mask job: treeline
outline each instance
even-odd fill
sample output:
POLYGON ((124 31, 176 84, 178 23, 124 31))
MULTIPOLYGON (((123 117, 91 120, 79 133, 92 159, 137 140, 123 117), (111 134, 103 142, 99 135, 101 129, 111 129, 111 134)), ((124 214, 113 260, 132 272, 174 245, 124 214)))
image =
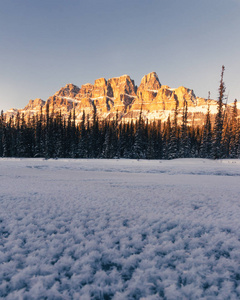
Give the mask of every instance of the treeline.
POLYGON ((207 113, 204 125, 200 126, 189 126, 187 101, 181 113, 181 123, 178 122, 180 114, 177 101, 173 119, 163 123, 159 121, 150 122, 143 120, 141 111, 137 122, 124 123, 119 121, 117 113, 114 120, 98 120, 95 110, 91 120, 85 117, 84 111, 80 125, 76 123, 75 112, 69 115, 68 119, 63 118, 61 113, 49 112, 48 105, 45 114, 41 113, 26 120, 24 114, 15 117, 7 121, 2 112, 0 119, 0 157, 33 157, 56 158, 120 158, 153 159, 195 158, 199 157, 216 159, 221 158, 240 158, 240 123, 238 118, 237 103, 236 99, 230 113, 226 113, 223 102, 225 89, 223 78, 224 67, 223 66, 219 90, 218 109, 214 124, 211 123, 209 108, 207 113))

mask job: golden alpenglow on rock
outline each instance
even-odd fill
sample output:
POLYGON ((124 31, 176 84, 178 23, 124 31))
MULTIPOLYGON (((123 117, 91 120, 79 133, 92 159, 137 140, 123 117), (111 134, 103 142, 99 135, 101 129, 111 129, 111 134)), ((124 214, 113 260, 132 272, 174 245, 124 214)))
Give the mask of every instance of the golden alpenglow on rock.
POLYGON ((156 72, 151 72, 143 77, 138 88, 132 79, 127 75, 111 78, 107 80, 103 78, 96 79, 94 84, 87 83, 79 87, 73 84, 67 84, 52 96, 45 101, 40 99, 30 100, 27 106, 23 110, 11 109, 5 112, 7 118, 16 116, 18 112, 26 117, 32 116, 40 113, 42 108, 42 114, 46 113, 46 108, 48 103, 50 113, 56 113, 61 111, 62 116, 67 118, 71 112, 75 111, 76 121, 80 122, 84 111, 90 121, 95 110, 99 119, 114 119, 118 113, 118 121, 128 122, 137 119, 141 110, 143 119, 151 121, 158 120, 166 121, 169 115, 172 119, 177 104, 180 119, 181 113, 185 104, 187 104, 188 110, 188 118, 190 123, 198 124, 202 124, 209 105, 211 115, 216 115, 217 101, 213 100, 196 97, 193 90, 182 86, 174 89, 166 85, 161 84, 156 72))

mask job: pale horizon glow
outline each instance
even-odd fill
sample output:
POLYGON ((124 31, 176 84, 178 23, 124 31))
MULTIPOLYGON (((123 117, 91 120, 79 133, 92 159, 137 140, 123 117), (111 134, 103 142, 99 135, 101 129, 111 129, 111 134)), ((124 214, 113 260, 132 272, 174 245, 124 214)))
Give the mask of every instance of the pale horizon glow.
POLYGON ((72 83, 80 87, 88 82, 93 84, 96 79, 103 77, 107 79, 127 74, 133 79, 138 87, 143 76, 153 71, 157 72, 161 84, 175 88, 183 86, 194 90, 196 96, 207 98, 209 90, 212 98, 217 100, 221 68, 224 64, 226 69, 224 78, 229 104, 236 98, 240 101, 240 92, 239 75, 240 65, 239 56, 240 40, 239 36, 240 20, 240 1, 234 0, 204 0, 200 1, 186 0, 181 1, 177 0, 127 0, 116 1, 110 0, 77 0, 67 1, 63 0, 41 1, 21 0, 2 1, 0 8, 0 24, 1 28, 0 37, 1 70, 0 75, 0 109, 5 111, 12 108, 24 108, 30 99, 40 98, 46 100, 67 83, 72 83))

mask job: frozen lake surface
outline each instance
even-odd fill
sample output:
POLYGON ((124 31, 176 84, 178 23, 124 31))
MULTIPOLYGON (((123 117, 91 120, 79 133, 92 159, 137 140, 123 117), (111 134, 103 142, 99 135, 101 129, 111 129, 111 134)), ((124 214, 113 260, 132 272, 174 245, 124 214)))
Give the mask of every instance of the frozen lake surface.
POLYGON ((240 299, 240 160, 213 161, 201 159, 181 159, 169 161, 105 160, 83 160, 0 159, 0 298, 9 299, 119 299, 236 299, 240 299))

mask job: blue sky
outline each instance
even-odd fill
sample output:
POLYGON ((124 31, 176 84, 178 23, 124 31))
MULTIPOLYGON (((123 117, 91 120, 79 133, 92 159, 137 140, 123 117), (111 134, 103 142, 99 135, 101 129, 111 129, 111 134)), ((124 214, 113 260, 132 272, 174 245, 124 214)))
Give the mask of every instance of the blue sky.
POLYGON ((156 71, 162 84, 166 84, 174 88, 182 85, 193 89, 197 96, 206 97, 210 90, 212 98, 217 98, 221 67, 224 63, 226 68, 225 75, 225 81, 230 103, 236 98, 240 101, 240 82, 239 78, 240 62, 239 58, 240 40, 240 0, 101 0, 0 0, 0 109, 22 108, 28 103, 29 99, 41 98, 45 100, 67 83, 73 83, 79 86, 88 82, 93 83, 95 79, 102 77, 109 78, 127 74, 139 85, 142 77, 149 72, 156 71))

